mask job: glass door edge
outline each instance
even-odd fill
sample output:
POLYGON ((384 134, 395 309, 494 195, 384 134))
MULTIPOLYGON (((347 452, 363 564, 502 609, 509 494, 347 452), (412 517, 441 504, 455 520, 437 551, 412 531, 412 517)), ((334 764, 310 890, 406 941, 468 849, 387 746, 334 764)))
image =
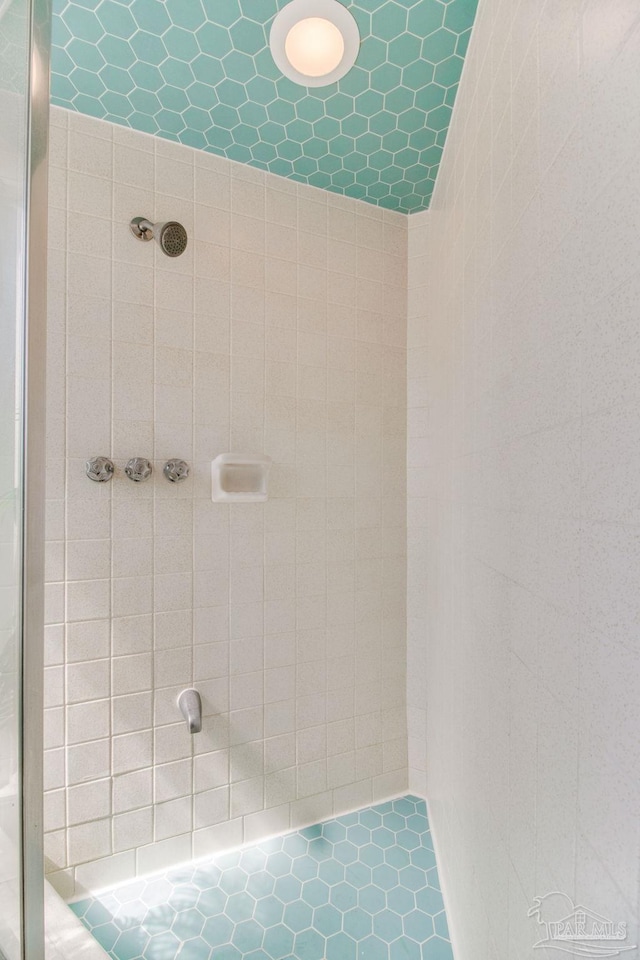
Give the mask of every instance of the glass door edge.
POLYGON ((45 460, 45 413, 47 238, 50 44, 51 40, 51 0, 31 0, 27 171, 25 328, 23 462, 23 537, 21 714, 22 726, 22 940, 24 960, 44 960, 43 756, 44 588, 45 460))

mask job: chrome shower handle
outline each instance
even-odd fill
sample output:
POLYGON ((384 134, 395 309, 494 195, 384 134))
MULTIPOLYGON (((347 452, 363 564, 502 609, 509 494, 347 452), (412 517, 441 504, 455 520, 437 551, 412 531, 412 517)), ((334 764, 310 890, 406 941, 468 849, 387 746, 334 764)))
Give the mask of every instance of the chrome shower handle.
POLYGON ((174 483, 178 483, 183 481, 189 477, 189 466, 184 460, 178 459, 171 459, 164 464, 163 473, 167 480, 174 483))
POLYGON ((115 470, 113 462, 109 458, 102 456, 98 456, 86 461, 85 471, 88 478, 95 482, 109 482, 113 477, 115 470))
POLYGON ((133 482, 144 482, 152 475, 152 465, 150 461, 145 458, 136 457, 129 459, 125 467, 125 473, 133 482))
POLYGON ((187 724, 190 734, 194 734, 200 732, 202 728, 202 706, 200 694, 193 687, 182 691, 178 697, 177 702, 179 708, 187 724))

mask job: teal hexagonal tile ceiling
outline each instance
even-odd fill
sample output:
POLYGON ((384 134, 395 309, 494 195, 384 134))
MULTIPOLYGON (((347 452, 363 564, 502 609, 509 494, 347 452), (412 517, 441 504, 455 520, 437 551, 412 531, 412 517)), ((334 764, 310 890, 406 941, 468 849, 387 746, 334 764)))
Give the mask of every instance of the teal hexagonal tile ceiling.
POLYGON ((303 88, 283 76, 274 63, 268 43, 271 22, 287 0, 54 0, 52 101, 58 105, 170 139, 321 188, 406 213, 427 209, 432 195, 478 0, 344 0, 359 25, 361 44, 355 67, 340 81, 323 88, 303 88))

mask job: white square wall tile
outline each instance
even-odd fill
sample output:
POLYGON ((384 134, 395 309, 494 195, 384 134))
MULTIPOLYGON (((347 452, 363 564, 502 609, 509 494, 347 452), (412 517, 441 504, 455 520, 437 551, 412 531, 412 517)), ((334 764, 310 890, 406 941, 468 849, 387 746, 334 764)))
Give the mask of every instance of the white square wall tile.
MULTIPOLYGON (((75 789, 74 813, 58 812, 48 848, 74 869, 79 887, 94 882, 101 864, 107 877, 154 868, 238 840, 257 838, 334 808, 324 764, 328 749, 353 756, 333 775, 337 789, 348 788, 356 775, 354 729, 328 740, 324 724, 355 716, 353 623, 355 615, 354 519, 378 528, 380 507, 366 508, 365 498, 379 501, 383 479, 404 516, 402 475, 383 461, 405 456, 397 447, 377 445, 376 477, 367 485, 369 437, 382 438, 383 406, 400 406, 405 390, 404 359, 392 348, 404 346, 401 243, 407 228, 349 201, 181 146, 76 115, 53 152, 59 183, 50 200, 61 222, 81 226, 93 214, 102 221, 88 247, 76 248, 77 230, 52 249, 50 392, 49 545, 47 620, 58 632, 50 644, 48 786, 75 789), (234 448, 267 453, 273 458, 270 501, 232 510, 210 501, 209 464, 216 455, 234 448), (125 237, 128 218, 143 210, 184 221, 190 236, 189 250, 174 263, 125 237), (195 684, 202 696, 204 724, 199 738, 189 737, 175 704, 179 690, 195 684), (103 824, 114 813, 109 848, 99 830, 92 848, 82 830, 71 836, 84 795, 92 818, 103 824), (102 489, 84 477, 84 460, 100 452, 115 459, 116 477, 102 489), (123 475, 127 458, 138 455, 154 461, 152 480, 136 486, 123 475), (188 484, 171 486, 161 474, 168 458, 183 457, 192 467, 188 484), (356 337, 379 351, 358 362, 356 337), (372 408, 356 419, 357 396, 372 408), (296 748, 305 771, 297 781, 296 748), (381 365, 383 341, 390 359, 381 365)), ((401 622, 405 582, 399 563, 383 582, 389 608, 401 622)), ((388 559, 401 557, 394 528, 383 541, 388 559)), ((389 704, 403 711, 404 690, 389 683, 389 704)), ((386 418, 384 439, 402 436, 403 423, 386 418)), ((382 632, 382 606, 369 612, 373 632, 382 632)))

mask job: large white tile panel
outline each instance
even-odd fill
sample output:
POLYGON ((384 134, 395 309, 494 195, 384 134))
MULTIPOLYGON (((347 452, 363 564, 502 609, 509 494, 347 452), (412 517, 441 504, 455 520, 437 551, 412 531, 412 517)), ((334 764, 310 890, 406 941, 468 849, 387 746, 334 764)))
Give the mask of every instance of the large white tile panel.
POLYGON ((408 315, 408 707, 410 783, 429 796, 458 959, 529 957, 540 934, 527 912, 534 897, 558 889, 598 913, 629 924, 630 943, 637 943, 639 837, 636 793, 638 636, 638 441, 640 362, 637 314, 640 174, 637 162, 639 24, 634 3, 481 1, 431 210, 410 219, 408 315))
POLYGON ((51 253, 49 383, 49 623, 59 638, 50 644, 48 773, 49 855, 65 895, 99 883, 100 872, 118 878, 298 825, 406 788, 404 659, 406 219, 181 147, 83 117, 52 130, 52 215, 59 225, 51 253), (233 448, 272 456, 271 497, 267 504, 225 505, 210 502, 210 460, 233 448), (183 220, 190 238, 186 254, 174 261, 130 236, 128 221, 136 215, 183 220), (192 683, 202 692, 203 733, 190 739, 176 710, 176 695, 192 683), (114 458, 117 474, 109 485, 91 484, 84 475, 84 460, 99 453, 114 458), (174 488, 161 477, 163 462, 179 456, 191 464, 190 480, 174 488), (122 472, 132 455, 153 460, 153 480, 136 486, 122 472))

